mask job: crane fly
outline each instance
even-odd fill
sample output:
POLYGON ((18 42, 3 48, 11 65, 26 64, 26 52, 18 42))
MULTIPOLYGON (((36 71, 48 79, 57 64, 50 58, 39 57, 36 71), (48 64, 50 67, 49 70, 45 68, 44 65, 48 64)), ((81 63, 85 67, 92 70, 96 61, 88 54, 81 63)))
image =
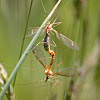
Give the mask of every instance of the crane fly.
MULTIPOLYGON (((79 48, 77 44, 70 39, 64 35, 60 33, 58 33, 54 28, 53 30, 53 25, 56 25, 54 27, 62 23, 60 22, 55 23, 55 21, 51 24, 50 25, 50 21, 49 21, 46 26, 42 31, 41 35, 39 36, 41 36, 45 33, 49 35, 50 35, 51 32, 54 32, 55 33, 57 38, 66 46, 75 50, 79 50, 79 48)), ((33 29, 29 31, 29 35, 27 36, 34 36, 39 28, 38 26, 36 29, 33 29)))
MULTIPOLYGON (((45 60, 47 59, 42 59, 43 60, 38 60, 42 65, 45 69, 46 78, 45 81, 46 83, 49 78, 50 78, 55 80, 55 76, 54 78, 53 75, 57 75, 69 77, 74 76, 77 72, 76 73, 76 68, 65 68, 61 69, 57 72, 53 72, 53 71, 58 65, 55 67, 51 69, 50 65, 49 67, 45 64, 45 60)), ((41 57, 45 58, 44 57, 44 54, 39 47, 35 47, 32 51, 34 55, 37 59, 41 59, 41 57)), ((57 80, 56 79, 56 81, 57 81, 57 80)))

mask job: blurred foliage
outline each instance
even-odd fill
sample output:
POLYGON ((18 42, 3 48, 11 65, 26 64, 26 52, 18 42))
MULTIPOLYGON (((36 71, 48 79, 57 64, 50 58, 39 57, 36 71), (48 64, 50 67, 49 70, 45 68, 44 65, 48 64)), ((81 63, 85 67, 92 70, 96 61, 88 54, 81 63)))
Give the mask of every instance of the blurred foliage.
MULTIPOLYGON (((59 16, 57 20, 57 22, 62 22, 62 24, 54 28, 57 30, 57 31, 65 35, 77 43, 80 49, 79 51, 76 51, 69 48, 64 45, 57 39, 55 35, 51 35, 57 46, 56 48, 55 48, 51 46, 51 51, 52 49, 54 50, 56 54, 56 58, 54 63, 52 67, 57 66, 60 62, 64 63, 55 69, 56 71, 61 68, 79 66, 77 67, 82 68, 82 75, 79 76, 75 79, 73 79, 73 84, 74 89, 70 88, 72 80, 71 78, 62 77, 58 77, 61 79, 62 85, 58 85, 54 87, 54 88, 49 95, 48 94, 54 83, 55 82, 46 82, 48 83, 42 82, 38 83, 29 85, 18 85, 16 84, 30 83, 34 82, 33 83, 45 78, 45 76, 44 72, 40 72, 29 70, 22 69, 23 67, 26 68, 34 69, 43 70, 43 68, 41 64, 37 61, 29 62, 31 61, 35 59, 36 59, 33 55, 31 51, 18 73, 14 89, 15 95, 17 100, 33 100, 31 99, 38 100, 44 100, 48 96, 48 100, 82 100, 99 100, 100 96, 100 62, 100 54, 97 54, 99 55, 95 57, 94 48, 95 48, 100 45, 100 36, 100 19, 99 21, 100 15, 100 1, 98 0, 95 3, 95 0, 62 0, 62 2, 54 14, 50 21, 53 22, 60 10, 62 6, 64 6, 63 7, 59 16), (84 74, 84 70, 86 71, 85 76, 84 74), (92 56, 94 58, 91 60, 92 56), (87 65, 87 69, 85 69, 86 67, 87 65), (98 44, 97 46, 95 45, 98 44)), ((31 0, 0 0, 1 7, 0 12, 0 61, 8 72, 8 75, 10 75, 18 61, 20 55, 22 43, 27 21, 31 0)), ((28 24, 27 32, 27 34, 31 27, 32 28, 38 27, 41 25, 45 18, 45 14, 40 0, 33 0, 33 2, 28 24)), ((54 6, 56 4, 57 0, 43 0, 43 3, 46 10, 47 14, 48 15, 54 6)), ((25 38, 23 50, 23 52, 31 40, 32 38, 28 37, 30 38, 25 38)), ((38 45, 43 51, 46 57, 47 57, 51 56, 43 49, 43 44, 38 45)), ((36 42, 36 44, 41 40, 44 38, 44 34, 43 36, 38 38, 36 42)), ((49 66, 50 60, 51 59, 47 59, 47 63, 49 66)), ((3 99, 3 100, 7 100, 6 95, 3 99)), ((98 50, 97 53, 99 52, 98 50)))

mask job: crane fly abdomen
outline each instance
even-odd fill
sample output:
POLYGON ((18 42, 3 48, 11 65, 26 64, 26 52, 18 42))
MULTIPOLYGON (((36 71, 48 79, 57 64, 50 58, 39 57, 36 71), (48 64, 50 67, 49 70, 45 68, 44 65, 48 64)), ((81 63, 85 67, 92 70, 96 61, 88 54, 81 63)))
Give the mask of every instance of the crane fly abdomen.
POLYGON ((47 51, 49 51, 50 48, 49 39, 50 38, 48 34, 47 33, 44 39, 44 49, 47 51))

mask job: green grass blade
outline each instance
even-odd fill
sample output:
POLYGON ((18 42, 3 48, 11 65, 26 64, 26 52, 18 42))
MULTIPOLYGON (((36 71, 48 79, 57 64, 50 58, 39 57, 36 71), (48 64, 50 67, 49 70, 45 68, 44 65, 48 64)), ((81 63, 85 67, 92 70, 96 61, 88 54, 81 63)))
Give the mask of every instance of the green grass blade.
MULTIPOLYGON (((22 42, 20 53, 19 57, 18 61, 19 60, 22 54, 24 44, 25 38, 27 31, 27 29, 29 21, 31 11, 33 2, 33 0, 31 0, 30 8, 28 13, 28 17, 26 23, 25 30, 22 42)), ((17 76, 17 72, 13 83, 13 87, 14 87, 17 76)))

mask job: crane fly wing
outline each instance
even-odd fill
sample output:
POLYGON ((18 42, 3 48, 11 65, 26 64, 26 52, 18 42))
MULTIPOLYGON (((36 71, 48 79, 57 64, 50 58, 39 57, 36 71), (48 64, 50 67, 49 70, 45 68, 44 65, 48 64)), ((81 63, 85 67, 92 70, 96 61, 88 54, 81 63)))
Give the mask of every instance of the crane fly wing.
MULTIPOLYGON (((25 37, 34 37, 34 36, 37 32, 39 28, 40 27, 35 27, 37 28, 32 29, 29 31, 27 36, 25 37)), ((44 33, 45 29, 43 29, 41 35, 39 36, 42 36, 45 32, 44 33)))
POLYGON ((28 34, 26 37, 33 37, 36 33, 38 31, 39 27, 37 27, 29 29, 28 34))
POLYGON ((63 44, 70 48, 77 50, 79 50, 79 48, 77 44, 70 39, 63 35, 64 34, 58 33, 56 30, 56 36, 62 43, 63 41, 63 44))
POLYGON ((78 73, 77 72, 76 68, 64 68, 62 69, 61 69, 57 72, 53 73, 56 75, 64 76, 69 77, 74 76, 78 73))
POLYGON ((43 65, 45 69, 47 68, 46 61, 46 59, 41 59, 44 58, 45 58, 45 56, 41 49, 40 48, 36 46, 32 51, 35 56, 39 62, 43 65))

